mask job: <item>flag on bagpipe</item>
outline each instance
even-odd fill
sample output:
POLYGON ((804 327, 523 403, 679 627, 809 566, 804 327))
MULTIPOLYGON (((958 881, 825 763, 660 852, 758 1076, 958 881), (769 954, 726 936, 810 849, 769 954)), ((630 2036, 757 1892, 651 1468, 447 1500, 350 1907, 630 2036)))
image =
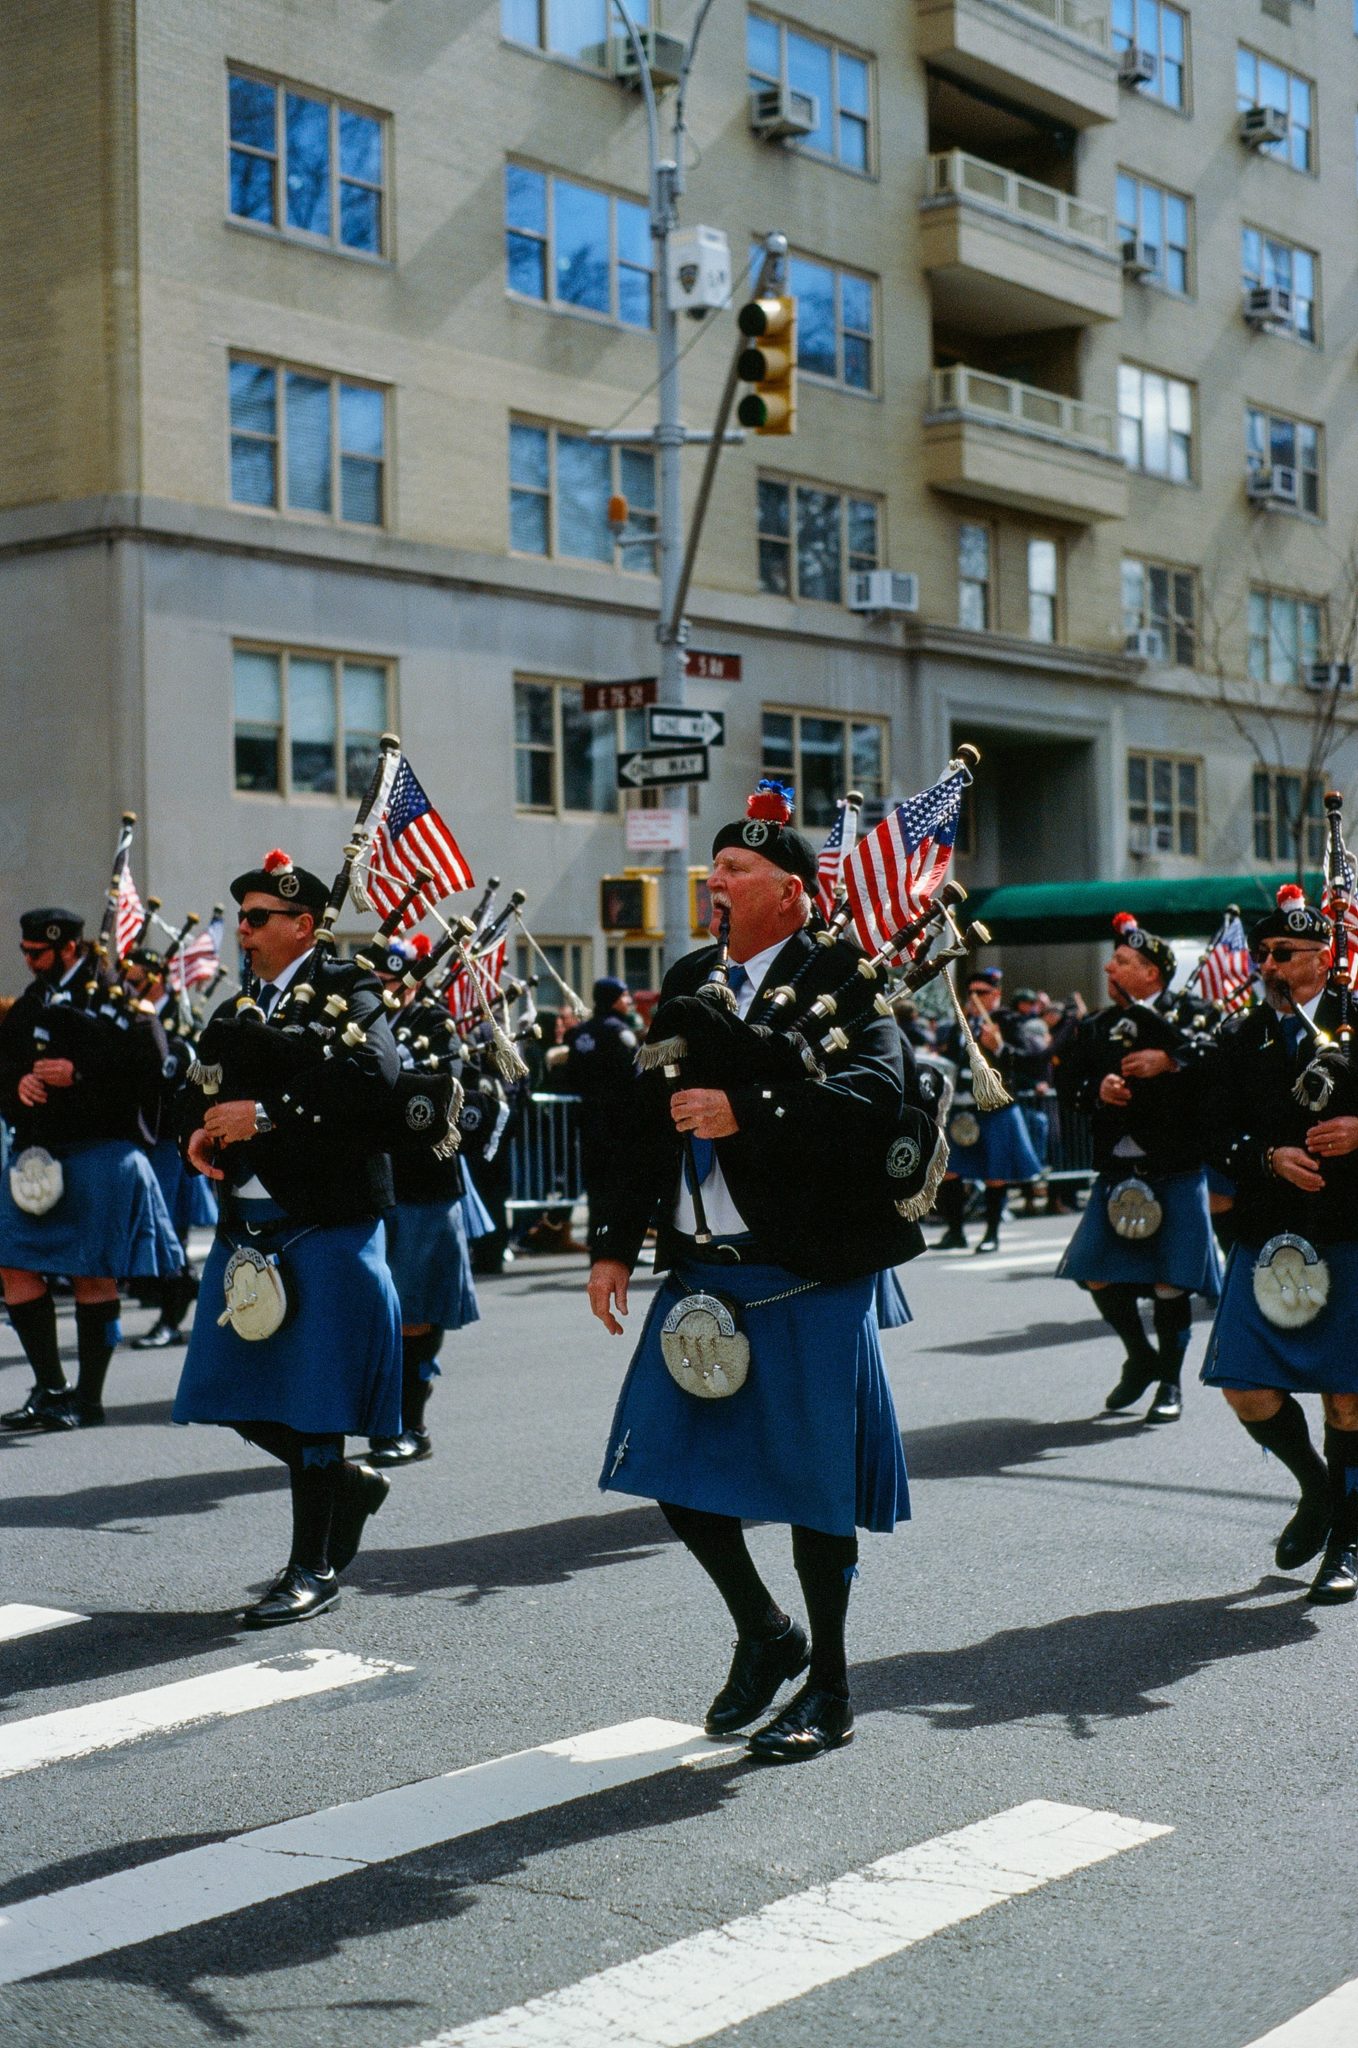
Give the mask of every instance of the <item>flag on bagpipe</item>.
POLYGON ((1202 992, 1212 1003, 1227 1004, 1249 986, 1255 974, 1240 913, 1233 911, 1225 917, 1200 966, 1198 978, 1202 992))
POLYGON ((832 916, 842 891, 844 863, 855 842, 857 825, 857 811, 843 799, 839 799, 835 820, 818 856, 816 904, 827 921, 832 916))
POLYGON ((114 927, 114 942, 118 959, 123 959, 135 943, 146 923, 146 912, 131 874, 130 864, 125 861, 119 869, 114 927))
POLYGON ((934 786, 898 805, 855 846, 843 863, 843 878, 857 936, 865 951, 874 955, 896 931, 920 914, 946 878, 958 830, 963 796, 970 779, 967 769, 951 767, 934 786))
POLYGON ((187 993, 212 981, 218 973, 224 926, 223 914, 219 913, 213 916, 205 929, 185 941, 169 963, 169 985, 176 994, 187 993))
POLYGON ((397 928, 406 929, 417 923, 430 905, 473 885, 473 873, 450 828, 438 813, 403 755, 397 769, 385 810, 376 831, 371 861, 366 876, 366 890, 371 905, 384 919, 394 911, 421 869, 429 870, 434 882, 406 908, 397 928))
MULTIPOLYGON (((470 1027, 485 1020, 476 988, 469 977, 468 970, 464 967, 454 974, 448 989, 448 1004, 451 1014, 459 1024, 470 1027)), ((482 956, 473 952, 473 971, 487 1002, 493 1004, 505 971, 508 939, 501 938, 482 956)))
MULTIPOLYGON (((1358 879, 1353 858, 1346 850, 1344 854, 1345 874, 1344 882, 1345 904, 1342 920, 1347 934, 1348 980, 1350 988, 1358 987, 1358 906, 1353 899, 1358 888, 1358 879)), ((1336 905, 1333 891, 1327 880, 1321 899, 1322 912, 1332 923, 1336 923, 1336 905)))

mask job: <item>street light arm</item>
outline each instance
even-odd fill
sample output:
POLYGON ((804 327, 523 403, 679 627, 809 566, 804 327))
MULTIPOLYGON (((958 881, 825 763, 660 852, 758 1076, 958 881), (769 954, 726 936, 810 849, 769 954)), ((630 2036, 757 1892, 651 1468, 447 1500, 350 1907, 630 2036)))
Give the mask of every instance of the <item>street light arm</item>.
POLYGON ((714 0, 701 0, 699 11, 687 45, 681 70, 677 95, 674 126, 675 193, 683 193, 685 177, 684 140, 686 133, 686 104, 689 79, 702 29, 714 0))
POLYGON ((659 201, 658 167, 660 160, 660 136, 657 104, 649 67, 637 23, 625 0, 611 0, 617 12, 621 16, 637 68, 646 107, 651 178, 652 230, 654 235, 659 201))

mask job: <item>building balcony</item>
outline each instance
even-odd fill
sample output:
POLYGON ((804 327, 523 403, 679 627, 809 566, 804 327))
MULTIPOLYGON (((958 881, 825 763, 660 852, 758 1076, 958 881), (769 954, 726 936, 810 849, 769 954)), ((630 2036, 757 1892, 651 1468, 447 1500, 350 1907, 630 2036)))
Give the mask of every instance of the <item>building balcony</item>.
POLYGON ((1080 129, 1116 118, 1118 110, 1117 63, 1110 50, 1107 8, 1092 0, 917 0, 917 53, 923 61, 934 68, 1080 129))
POLYGON ((924 420, 924 480, 935 489, 1079 524, 1127 516, 1127 484, 1112 411, 961 365, 933 371, 931 407, 924 420))
POLYGON ((1089 324, 1121 316, 1122 274, 1109 214, 1069 195, 955 149, 929 158, 927 195, 921 209, 921 260, 933 282, 935 320, 951 329, 980 334, 1007 334, 1089 324))

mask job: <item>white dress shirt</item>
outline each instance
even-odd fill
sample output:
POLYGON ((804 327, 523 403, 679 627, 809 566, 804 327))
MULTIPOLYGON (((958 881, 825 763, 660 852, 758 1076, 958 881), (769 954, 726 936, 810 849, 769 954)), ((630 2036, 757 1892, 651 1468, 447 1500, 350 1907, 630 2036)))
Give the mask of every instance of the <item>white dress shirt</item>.
MULTIPOLYGON (((702 1197, 709 1230, 715 1235, 725 1237, 743 1235, 749 1227, 736 1206, 724 1178, 718 1156, 709 1177, 702 1183, 702 1197)), ((741 963, 748 978, 737 994, 736 1013, 742 1018, 748 1015, 760 988, 774 961, 788 940, 781 940, 741 963)), ((696 1220, 692 1195, 681 1168, 673 1219, 675 1230, 690 1236, 696 1235, 696 1220)))

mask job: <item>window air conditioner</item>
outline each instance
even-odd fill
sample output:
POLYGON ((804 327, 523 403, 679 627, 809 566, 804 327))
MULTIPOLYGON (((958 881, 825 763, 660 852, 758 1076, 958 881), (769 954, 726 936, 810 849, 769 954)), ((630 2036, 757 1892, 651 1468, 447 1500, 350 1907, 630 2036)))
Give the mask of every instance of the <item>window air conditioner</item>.
POLYGON ((912 614, 918 612, 918 579, 916 575, 884 569, 851 572, 847 608, 858 613, 879 613, 912 614))
POLYGON ((1155 81, 1157 65, 1154 53, 1134 45, 1123 50, 1119 55, 1118 74, 1120 83, 1131 88, 1155 81))
POLYGON ((1134 824, 1128 826, 1128 850, 1131 855, 1140 857, 1148 855, 1152 850, 1152 832, 1149 824, 1134 824))
POLYGON ((1275 287, 1250 287, 1245 294, 1245 319, 1252 327, 1263 330, 1290 326, 1292 315, 1291 293, 1275 287))
POLYGON ((1299 501, 1299 482, 1296 468, 1284 465, 1264 465, 1249 472, 1246 479, 1247 495, 1252 502, 1265 506, 1296 507, 1299 501))
POLYGON ((1317 662, 1309 665, 1304 678, 1307 688, 1318 693, 1327 693, 1352 690, 1354 686, 1354 672, 1351 663, 1317 662))
POLYGON ((1162 632, 1153 628, 1143 628, 1126 634, 1124 644, 1124 654, 1144 662, 1163 662, 1166 657, 1166 641, 1162 632))
MULTIPOLYGON (((640 28, 639 35, 653 87, 676 86, 680 81, 688 45, 683 38, 654 28, 640 28)), ((640 84, 635 54, 630 37, 616 34, 608 46, 610 71, 620 81, 639 90, 640 84)))
POLYGON ((820 118, 819 102, 817 96, 783 85, 753 88, 750 93, 750 127, 757 136, 767 141, 790 140, 811 135, 818 129, 820 118))
POLYGON ((1285 142, 1288 134, 1288 120, 1284 110, 1261 106, 1254 106, 1240 113, 1238 120, 1238 134, 1244 144, 1254 150, 1285 142))
POLYGON ((1150 247, 1139 237, 1122 241, 1121 248, 1121 262, 1124 276, 1134 280, 1140 280, 1155 274, 1157 268, 1150 247))

